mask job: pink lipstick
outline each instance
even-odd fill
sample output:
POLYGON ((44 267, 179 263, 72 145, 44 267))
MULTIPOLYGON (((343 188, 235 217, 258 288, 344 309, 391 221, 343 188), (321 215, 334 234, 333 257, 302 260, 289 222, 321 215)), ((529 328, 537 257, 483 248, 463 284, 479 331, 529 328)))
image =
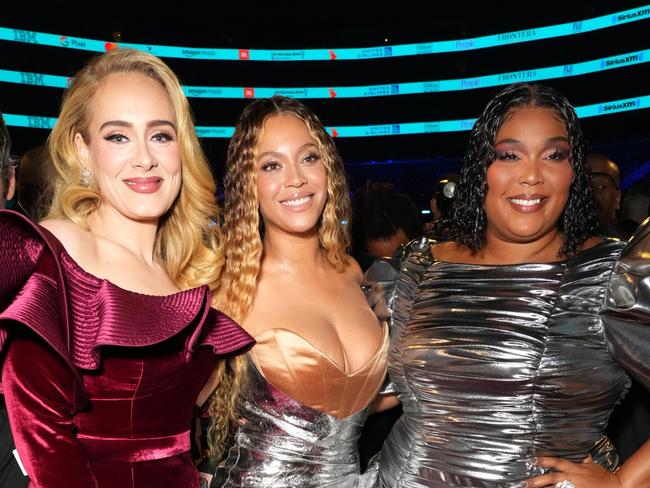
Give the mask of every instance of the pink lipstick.
POLYGON ((135 177, 123 180, 127 187, 133 191, 138 193, 147 194, 153 193, 157 191, 161 186, 163 182, 163 179, 159 177, 135 177))

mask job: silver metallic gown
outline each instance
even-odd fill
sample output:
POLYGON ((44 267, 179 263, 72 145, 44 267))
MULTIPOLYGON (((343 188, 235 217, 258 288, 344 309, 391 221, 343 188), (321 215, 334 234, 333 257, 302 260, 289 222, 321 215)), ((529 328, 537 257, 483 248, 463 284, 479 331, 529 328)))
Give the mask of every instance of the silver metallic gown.
POLYGON ((367 406, 374 400, 386 377, 386 355, 389 343, 388 328, 383 327, 383 340, 373 356, 361 367, 350 373, 344 371, 326 355, 299 335, 286 329, 271 329, 258 336, 256 345, 249 354, 247 380, 241 394, 242 404, 239 413, 243 420, 225 462, 217 468, 211 484, 212 488, 236 487, 259 488, 365 488, 365 477, 359 474, 358 439, 367 415, 367 406))
POLYGON ((277 390, 262 377, 253 364, 249 362, 249 383, 246 389, 241 414, 246 423, 236 433, 235 446, 230 450, 227 461, 216 471, 210 488, 224 487, 297 488, 313 487, 356 488, 359 475, 359 464, 357 452, 358 438, 367 414, 365 409, 347 418, 340 420, 335 417, 308 407, 277 390))
MULTIPOLYGON (((376 311, 393 314, 388 370, 405 411, 394 427, 373 467, 379 470, 377 485, 383 488, 456 487, 515 487, 537 472, 531 461, 538 455, 554 455, 579 462, 600 441, 612 410, 629 386, 628 372, 650 388, 650 225, 636 233, 630 243, 606 241, 567 260, 551 264, 485 265, 455 264, 437 261, 430 255, 430 241, 415 242, 401 267, 396 287, 391 292, 390 279, 374 283, 371 301, 376 311)), ((606 449, 598 453, 606 465, 617 461, 606 449)))

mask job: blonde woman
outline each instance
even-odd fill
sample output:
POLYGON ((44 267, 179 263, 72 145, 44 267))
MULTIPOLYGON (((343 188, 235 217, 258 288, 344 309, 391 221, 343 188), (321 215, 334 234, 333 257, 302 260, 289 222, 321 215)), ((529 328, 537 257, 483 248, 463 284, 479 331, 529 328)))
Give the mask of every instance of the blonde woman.
MULTIPOLYGON (((17 451, 33 487, 198 487, 198 474, 189 458, 189 428, 194 405, 203 403, 218 382, 219 359, 245 349, 253 340, 228 317, 210 308, 213 298, 207 283, 215 283, 222 263, 217 247, 213 180, 194 131, 187 101, 175 75, 162 61, 146 53, 122 49, 94 58, 78 73, 64 97, 60 117, 49 139, 50 155, 58 173, 53 204, 48 218, 37 227, 13 212, 0 216, 0 305, 0 337, 5 355, 1 377, 17 451)), ((233 395, 231 381, 220 382, 221 396, 233 395)))
MULTIPOLYGON (((239 411, 239 428, 224 463, 215 471, 211 487, 357 487, 359 473, 357 446, 360 428, 385 376, 388 334, 368 307, 360 285, 362 275, 359 266, 345 253, 349 243, 347 225, 349 203, 344 167, 331 139, 316 116, 300 102, 282 96, 251 103, 240 117, 229 150, 226 173, 223 233, 226 258, 219 293, 219 307, 239 322, 258 342, 240 366, 245 372, 239 411)), ((216 426, 224 425, 220 411, 214 412, 216 426)))

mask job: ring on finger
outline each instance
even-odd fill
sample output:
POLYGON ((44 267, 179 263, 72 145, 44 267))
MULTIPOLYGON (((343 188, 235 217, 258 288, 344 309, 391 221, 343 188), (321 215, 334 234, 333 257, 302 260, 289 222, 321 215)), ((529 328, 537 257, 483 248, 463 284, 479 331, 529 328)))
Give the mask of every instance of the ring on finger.
POLYGON ((573 482, 567 479, 559 482, 555 484, 556 488, 575 488, 575 486, 573 482))

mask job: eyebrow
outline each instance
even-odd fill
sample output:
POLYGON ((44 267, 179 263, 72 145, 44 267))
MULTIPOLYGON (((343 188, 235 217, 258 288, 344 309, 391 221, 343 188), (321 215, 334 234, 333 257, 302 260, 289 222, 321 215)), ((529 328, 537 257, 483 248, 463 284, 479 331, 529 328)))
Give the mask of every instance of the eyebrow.
MULTIPOLYGON (((274 151, 266 151, 258 155, 258 159, 268 156, 270 156, 279 157, 283 155, 279 153, 274 151)), ((297 151, 295 152, 299 152, 309 147, 313 147, 317 149, 319 148, 317 144, 310 142, 308 142, 299 147, 297 151)))
MULTIPOLYGON (((520 140, 514 139, 509 138, 507 139, 503 139, 499 141, 495 142, 495 146, 498 145, 503 144, 524 145, 520 140)), ((546 143, 563 142, 569 143, 568 138, 564 136, 558 136, 547 139, 546 143)))
MULTIPOLYGON (((124 127, 129 128, 133 127, 133 124, 129 122, 121 120, 112 120, 103 123, 100 127, 100 131, 109 126, 124 127)), ((147 122, 146 126, 149 128, 163 125, 168 126, 176 130, 175 124, 168 120, 160 119, 156 120, 152 120, 147 122)))

